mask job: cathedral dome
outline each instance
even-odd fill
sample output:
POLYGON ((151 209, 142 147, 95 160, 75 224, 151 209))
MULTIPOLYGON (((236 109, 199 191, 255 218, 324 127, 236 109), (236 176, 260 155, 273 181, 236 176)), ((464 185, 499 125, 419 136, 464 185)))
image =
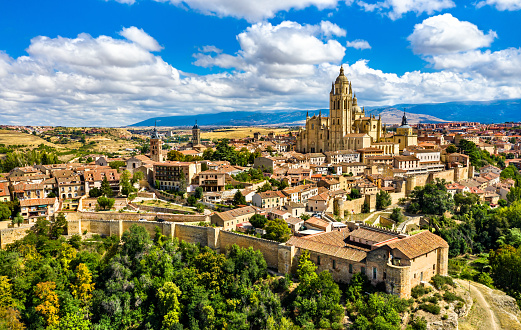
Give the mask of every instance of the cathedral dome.
POLYGON ((338 77, 336 79, 335 83, 343 83, 347 84, 348 83, 348 79, 347 78, 344 74, 344 70, 342 66, 340 69, 340 73, 338 77))

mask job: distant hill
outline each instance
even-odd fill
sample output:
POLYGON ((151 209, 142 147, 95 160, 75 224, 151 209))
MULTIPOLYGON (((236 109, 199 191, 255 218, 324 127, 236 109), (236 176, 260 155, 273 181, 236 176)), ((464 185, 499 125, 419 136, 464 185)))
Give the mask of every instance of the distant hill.
MULTIPOLYGON (((256 126, 269 125, 273 126, 294 125, 300 125, 305 123, 306 115, 306 111, 296 110, 291 111, 273 111, 259 112, 247 111, 225 112, 210 114, 203 114, 188 116, 176 116, 151 118, 130 126, 154 126, 156 119, 158 126, 178 127, 179 126, 193 126, 197 120, 198 125, 207 126, 256 126)), ((318 115, 320 110, 309 110, 309 116, 318 115)), ((327 116, 329 110, 322 110, 323 115, 327 116)))
MULTIPOLYGON (((431 123, 449 121, 464 121, 488 123, 497 122, 521 121, 521 99, 484 102, 454 102, 434 104, 404 104, 382 107, 366 107, 366 114, 381 115, 384 123, 395 124, 400 123, 404 108, 411 123, 431 123)), ((129 126, 153 126, 157 119, 158 126, 176 127, 193 126, 196 120, 201 126, 282 126, 303 125, 305 121, 306 111, 294 110, 290 111, 246 111, 226 112, 210 114, 203 114, 188 116, 176 116, 151 118, 129 126)), ((315 110, 309 110, 309 116, 318 115, 320 109, 315 110)), ((322 109, 322 114, 327 117, 328 109, 322 109)))
MULTIPOLYGON (((371 113, 382 113, 382 117, 387 110, 399 110, 402 114, 404 108, 407 113, 429 115, 442 119, 444 121, 463 121, 488 123, 516 122, 521 121, 521 99, 513 99, 511 100, 505 100, 482 102, 453 102, 437 104, 402 104, 386 107, 375 107, 370 110, 371 113)), ((425 120, 421 119, 422 123, 425 120)))

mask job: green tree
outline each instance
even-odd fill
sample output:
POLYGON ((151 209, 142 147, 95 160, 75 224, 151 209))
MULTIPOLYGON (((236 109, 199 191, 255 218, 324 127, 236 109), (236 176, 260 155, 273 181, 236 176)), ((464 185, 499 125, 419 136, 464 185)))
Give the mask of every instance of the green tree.
POLYGON ((361 212, 364 213, 369 213, 370 211, 370 206, 368 202, 366 201, 365 200, 362 206, 361 212))
POLYGON ((103 195, 107 197, 112 197, 113 195, 113 191, 111 186, 106 176, 104 176, 101 185, 101 190, 103 195))
POLYGON ((100 209, 107 210, 112 208, 115 202, 115 199, 106 197, 107 196, 99 196, 97 200, 97 204, 99 205, 100 209))
POLYGON ((212 160, 227 161, 229 161, 232 165, 236 165, 237 163, 237 152, 234 147, 230 146, 227 139, 223 139, 216 145, 216 149, 212 156, 212 160))
POLYGON ((190 195, 187 199, 187 204, 191 206, 195 206, 197 202, 197 198, 193 195, 190 195))
POLYGON ((451 144, 446 148, 446 152, 449 154, 457 152, 457 149, 455 145, 451 144))
POLYGON ((131 173, 127 170, 125 170, 120 176, 120 180, 121 194, 127 196, 136 190, 133 186, 130 179, 131 175, 131 173))
POLYGON ((509 192, 508 192, 506 196, 509 203, 512 203, 516 201, 521 200, 521 187, 511 187, 509 192))
POLYGON ((396 223, 400 223, 404 221, 404 216, 402 212, 402 209, 398 207, 394 208, 390 216, 390 219, 394 220, 396 223))
POLYGON ((264 228, 266 231, 264 238, 280 242, 285 242, 289 239, 291 235, 291 231, 287 223, 283 220, 277 218, 273 220, 268 220, 264 228))
POLYGON ((417 207, 419 211, 425 214, 431 214, 442 215, 447 211, 451 212, 454 207, 454 201, 451 195, 447 191, 444 180, 442 181, 438 180, 434 183, 429 183, 422 187, 419 186, 415 187, 411 194, 410 212, 414 211, 411 206, 417 207))
POLYGON ((93 197, 93 198, 101 196, 103 194, 100 188, 94 187, 93 188, 89 190, 89 197, 93 197))
POLYGON ((382 190, 383 191, 378 192, 376 196, 376 208, 379 210, 385 209, 387 206, 391 205, 391 196, 386 192, 382 190))
POLYGON ((132 185, 133 185, 139 182, 139 181, 144 179, 144 173, 138 170, 137 170, 133 173, 131 181, 132 185))
POLYGON ((354 188, 352 188, 350 194, 351 199, 356 199, 361 197, 360 191, 358 189, 354 188))
POLYGON ((117 161, 113 161, 109 163, 109 166, 113 169, 119 169, 119 168, 124 166, 127 164, 123 161, 115 160, 117 161))
POLYGON ((64 214, 60 211, 55 217, 54 221, 51 226, 51 234, 52 236, 57 238, 66 233, 68 224, 64 214))
POLYGON ((264 227, 268 220, 264 215, 256 214, 254 214, 249 220, 250 223, 256 228, 264 228, 264 227))
POLYGON ((194 195, 197 200, 199 200, 203 198, 203 188, 201 187, 197 187, 195 190, 194 195))
POLYGON ((181 292, 177 285, 171 282, 165 282, 158 292, 159 309, 161 314, 163 317, 162 325, 162 329, 171 329, 174 325, 179 323, 181 314, 181 306, 179 302, 178 298, 181 294, 181 292))
POLYGON ((16 213, 18 214, 11 220, 14 227, 15 223, 19 228, 20 224, 22 224, 24 222, 24 218, 22 217, 20 213, 16 213))
POLYGON ((184 193, 186 192, 187 182, 185 174, 183 170, 180 170, 178 180, 179 178, 179 184, 178 191, 184 193))
POLYGON ((246 205, 246 200, 244 196, 242 194, 240 190, 237 190, 237 191, 234 196, 233 203, 235 205, 246 205))
POLYGON ((172 161, 184 161, 185 155, 180 152, 176 150, 172 150, 167 153, 167 160, 172 161))
POLYGON ((265 184, 258 188, 256 192, 259 193, 272 190, 272 186, 268 183, 270 182, 266 182, 265 184))
POLYGON ((9 207, 4 203, 0 203, 0 221, 3 220, 8 220, 11 215, 11 211, 9 207))

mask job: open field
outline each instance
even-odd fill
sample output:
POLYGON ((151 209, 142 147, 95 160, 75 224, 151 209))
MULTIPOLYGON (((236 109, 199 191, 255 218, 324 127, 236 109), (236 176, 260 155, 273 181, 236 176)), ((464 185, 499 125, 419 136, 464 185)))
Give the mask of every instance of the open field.
POLYGON ((283 128, 270 128, 248 127, 242 127, 238 128, 217 129, 211 132, 201 132, 201 139, 220 139, 225 138, 232 139, 236 139, 248 137, 253 137, 255 132, 258 132, 262 135, 266 136, 269 132, 273 132, 276 134, 287 134, 290 130, 283 128))
POLYGON ((190 208, 175 204, 167 202, 160 200, 145 200, 136 204, 138 205, 142 205, 154 207, 166 208, 174 210, 178 210, 190 212, 194 212, 194 210, 190 208))
POLYGON ((9 145, 23 145, 30 148, 35 148, 42 143, 48 146, 59 148, 60 147, 52 143, 50 143, 37 136, 10 130, 0 130, 0 144, 9 145))

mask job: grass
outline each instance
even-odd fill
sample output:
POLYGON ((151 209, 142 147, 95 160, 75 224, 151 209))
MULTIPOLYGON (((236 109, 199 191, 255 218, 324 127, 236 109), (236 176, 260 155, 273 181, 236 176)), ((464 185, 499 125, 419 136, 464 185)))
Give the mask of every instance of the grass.
POLYGON ((238 127, 240 128, 218 129, 214 130, 210 132, 201 132, 201 139, 219 139, 223 138, 234 139, 238 139, 248 137, 253 137, 255 132, 259 132, 262 136, 267 136, 269 132, 273 132, 277 135, 278 134, 286 134, 289 132, 288 129, 276 128, 270 128, 248 127, 238 127))
POLYGON ((190 212, 194 212, 194 210, 190 208, 182 206, 167 202, 159 200, 144 200, 142 204, 141 202, 137 205, 143 205, 148 206, 165 208, 190 212))
POLYGON ((37 136, 31 134, 23 133, 11 130, 0 130, 0 144, 9 145, 23 145, 29 147, 33 147, 35 148, 42 143, 48 146, 59 148, 58 146, 48 142, 45 140, 37 136))

